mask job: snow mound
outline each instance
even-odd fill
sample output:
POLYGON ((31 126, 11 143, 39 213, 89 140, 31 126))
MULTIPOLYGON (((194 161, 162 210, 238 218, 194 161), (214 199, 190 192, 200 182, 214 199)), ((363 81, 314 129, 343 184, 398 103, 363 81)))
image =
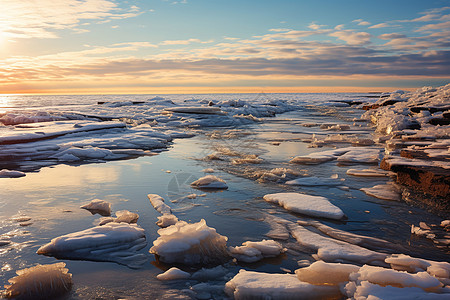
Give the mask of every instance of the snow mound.
POLYGON ((339 298, 342 296, 337 287, 333 286, 321 286, 299 281, 295 275, 291 274, 272 274, 248 271, 242 269, 236 276, 226 283, 225 287, 225 291, 228 296, 237 300, 244 299, 330 299, 339 298))
POLYGON ((88 210, 93 214, 97 213, 103 216, 110 216, 111 214, 111 203, 107 202, 108 201, 98 199, 94 199, 89 203, 82 206, 80 208, 88 210))
POLYGON ((190 273, 185 272, 175 267, 173 267, 171 268, 165 272, 156 276, 157 278, 158 279, 163 281, 172 280, 187 279, 191 276, 190 273))
POLYGON ((227 189, 228 187, 225 181, 224 180, 213 175, 207 175, 191 183, 191 186, 201 189, 227 189))
POLYGON ((139 254, 138 251, 146 246, 145 230, 135 224, 119 223, 112 222, 102 226, 98 226, 81 231, 68 234, 52 239, 51 242, 41 247, 37 250, 37 254, 52 256, 56 258, 83 260, 115 262, 133 268, 139 268, 148 258, 143 254, 139 254))
POLYGON ((153 246, 150 250, 150 253, 157 255, 160 261, 167 263, 182 263, 188 265, 195 265, 216 264, 225 261, 228 257, 226 243, 228 238, 217 233, 215 229, 207 226, 206 221, 203 219, 196 223, 188 223, 184 221, 179 221, 175 224, 158 230, 159 237, 153 242, 153 246))
POLYGON ((6 290, 5 293, 7 298, 24 299, 53 299, 61 296, 70 291, 72 287, 72 274, 68 273, 68 270, 63 262, 59 262, 51 265, 36 265, 36 266, 16 271, 18 276, 12 278, 7 281, 11 284, 5 286, 6 290))
POLYGON ((321 217, 335 219, 340 219, 344 217, 344 212, 336 206, 330 203, 328 199, 318 196, 313 196, 300 193, 278 193, 274 194, 268 194, 263 197, 266 201, 277 204, 284 207, 286 209, 293 212, 316 217, 321 217))

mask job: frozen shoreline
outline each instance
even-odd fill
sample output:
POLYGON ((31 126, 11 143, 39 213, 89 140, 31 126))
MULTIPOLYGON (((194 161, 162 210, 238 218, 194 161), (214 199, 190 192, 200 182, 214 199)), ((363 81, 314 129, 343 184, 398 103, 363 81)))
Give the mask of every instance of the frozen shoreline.
MULTIPOLYGON (((346 168, 354 167, 360 165, 364 168, 374 168, 368 164, 361 165, 365 158, 374 159, 374 154, 379 152, 379 145, 375 146, 369 145, 365 147, 348 147, 348 144, 363 143, 368 144, 364 137, 360 137, 350 132, 356 132, 357 126, 351 124, 348 128, 342 125, 318 126, 321 124, 301 123, 311 127, 304 126, 300 124, 291 125, 292 128, 304 128, 306 133, 300 136, 310 136, 315 133, 315 138, 310 139, 309 144, 313 146, 321 145, 325 147, 332 145, 337 145, 342 148, 351 148, 344 151, 331 153, 331 158, 323 162, 327 167, 323 168, 319 165, 305 165, 294 163, 288 163, 290 157, 277 153, 278 149, 283 150, 278 146, 288 145, 295 142, 297 146, 305 142, 299 142, 289 137, 295 134, 291 133, 276 134, 276 140, 269 136, 262 140, 261 137, 254 137, 251 135, 244 135, 245 131, 241 126, 242 132, 230 130, 229 128, 217 132, 197 126, 200 122, 211 122, 211 118, 205 116, 208 109, 204 109, 201 115, 195 116, 188 115, 194 110, 189 108, 190 111, 187 116, 177 116, 179 122, 194 125, 190 127, 201 139, 205 139, 204 132, 211 134, 210 139, 222 143, 221 147, 214 147, 215 151, 210 155, 205 155, 211 159, 205 159, 199 160, 200 165, 207 166, 215 172, 217 176, 225 177, 229 190, 223 193, 224 197, 221 201, 228 199, 235 193, 239 191, 245 192, 246 186, 235 179, 238 178, 251 178, 257 185, 254 191, 255 197, 261 197, 268 193, 262 193, 261 188, 270 190, 274 192, 279 192, 283 189, 287 189, 306 191, 309 193, 324 193, 328 189, 336 193, 341 190, 336 187, 342 188, 342 196, 350 185, 350 192, 353 193, 352 182, 348 182, 348 177, 345 181, 339 176, 335 176, 326 169, 339 164, 344 173, 346 168), (300 178, 307 182, 314 182, 315 184, 305 188, 301 186, 293 186, 285 185, 286 182, 296 178, 300 178), (253 145, 257 145, 271 150, 261 151, 256 148, 252 148, 244 141, 254 138, 253 145), (323 174, 318 174, 308 172, 319 171, 325 169, 323 174), (228 170, 231 174, 235 174, 240 177, 227 176, 228 170), (232 164, 239 159, 240 164, 232 164), (274 151, 272 155, 269 155, 270 151, 274 151), (357 152, 348 153, 355 150, 357 152), (248 151, 257 151, 252 153, 248 151), (328 173, 327 177, 323 176, 328 173), (287 168, 279 168, 283 166, 287 168), (307 168, 306 172, 303 168, 307 168), (239 144, 232 144, 235 142, 239 144)), ((309 264, 315 259, 336 263, 343 259, 348 260, 356 265, 350 268, 357 273, 352 277, 347 277, 345 291, 348 296, 356 296, 380 292, 379 282, 373 280, 371 276, 371 272, 391 272, 393 282, 398 282, 397 276, 400 276, 398 271, 388 268, 382 270, 361 267, 366 261, 369 265, 377 260, 377 264, 384 263, 386 268, 388 265, 383 260, 387 257, 385 247, 380 241, 376 241, 365 235, 354 235, 347 231, 340 231, 335 229, 336 224, 332 223, 326 226, 318 221, 313 221, 304 215, 290 214, 283 209, 262 201, 257 207, 261 206, 265 219, 269 221, 270 225, 274 229, 269 234, 279 237, 278 241, 287 249, 286 255, 289 257, 296 257, 294 253, 300 249, 295 247, 305 247, 311 251, 313 255, 307 254, 309 264), (303 221, 303 223, 295 223, 296 219, 303 221), (271 219, 269 214, 277 213, 271 219), (295 239, 288 237, 291 233, 295 239), (370 248, 371 244, 375 249, 370 248)), ((225 263, 217 269, 209 269, 205 267, 202 272, 210 275, 203 275, 202 280, 198 279, 200 275, 193 273, 187 268, 183 268, 184 273, 178 272, 182 275, 181 282, 189 283, 190 288, 181 292, 190 297, 202 297, 208 295, 212 296, 223 297, 223 289, 226 282, 233 282, 228 285, 227 293, 239 299, 239 290, 250 288, 248 291, 252 293, 264 288, 270 294, 277 291, 280 287, 270 286, 262 286, 257 284, 253 286, 247 286, 247 278, 253 280, 260 278, 264 281, 272 273, 278 273, 281 271, 265 270, 261 270, 254 276, 249 272, 236 277, 232 279, 237 272, 236 268, 247 269, 245 264, 231 264, 225 263), (256 288, 252 292, 251 288, 256 288)), ((80 149, 87 150, 90 154, 80 158, 74 154, 82 155, 72 149, 70 154, 79 158, 78 163, 83 162, 100 162, 108 160, 108 156, 99 157, 98 153, 105 153, 99 146, 94 152, 93 142, 98 147, 101 141, 104 145, 116 147, 121 144, 117 142, 122 135, 130 133, 129 130, 137 130, 139 126, 134 127, 129 127, 124 131, 120 128, 116 131, 110 133, 111 129, 104 131, 97 137, 76 133, 73 137, 71 132, 68 137, 64 137, 66 143, 72 143, 72 147, 80 149), (105 138, 109 138, 108 143, 105 142, 105 138)), ((210 232, 219 226, 217 230, 218 234, 229 236, 231 240, 228 245, 234 248, 236 253, 245 260, 253 260, 263 256, 261 250, 259 253, 252 248, 247 246, 262 239, 260 235, 251 235, 251 243, 247 243, 248 239, 237 242, 234 241, 239 235, 229 233, 218 222, 214 221, 213 214, 206 220, 211 227, 204 225, 194 225, 197 223, 180 223, 178 228, 198 228, 199 232, 194 234, 188 239, 183 241, 189 243, 190 238, 196 238, 205 232, 210 232), (243 242, 243 246, 238 246, 243 242)), ((195 208, 195 205, 186 207, 182 206, 184 199, 175 199, 170 197, 164 202, 168 204, 169 209, 175 208, 174 212, 180 220, 187 221, 194 216, 195 221, 198 217, 195 213, 191 216, 188 212, 194 212, 202 208, 195 208)), ((144 217, 141 216, 137 224, 145 229, 145 234, 150 245, 157 240, 155 236, 157 230, 148 223, 154 224, 157 220, 156 215, 154 218, 144 217)), ((298 280, 294 275, 284 274, 280 274, 284 278, 279 280, 286 283, 301 282, 293 291, 294 293, 301 292, 307 293, 311 290, 311 286, 298 280)), ((422 287, 426 289, 433 288, 433 293, 439 292, 444 293, 448 290, 438 287, 439 283, 433 281, 433 285, 428 287, 418 284, 413 287, 405 286, 404 290, 413 293, 426 293, 431 291, 420 290, 422 287)), ((53 138, 43 142, 47 144, 41 149, 47 151, 60 151, 60 148, 56 149, 55 145, 59 147, 61 141, 53 138)), ((250 125, 264 126, 264 122, 260 123, 258 119, 264 118, 264 116, 257 117, 251 119, 240 116, 232 119, 251 121, 250 125)), ((176 234, 170 234, 170 225, 166 234, 163 234, 167 242, 173 243, 177 243, 176 234)), ((353 171, 350 173, 364 176, 371 175, 381 176, 379 172, 358 170, 358 172, 353 171)), ((206 198, 198 201, 198 205, 206 200, 207 206, 214 206, 214 203, 209 203, 215 194, 211 192, 207 192, 206 198)), ((163 130, 170 128, 182 137, 185 133, 180 131, 180 127, 173 127, 171 126, 178 123, 171 123, 172 125, 163 127, 163 130)), ((351 210, 342 202, 338 201, 332 197, 331 199, 336 206, 345 208, 346 213, 351 210)), ((342 292, 338 287, 328 288, 326 292, 331 295, 336 295, 342 292)), ((158 124, 154 124, 149 127, 144 127, 145 132, 151 132, 156 135, 158 124)), ((157 193, 155 185, 151 185, 145 188, 146 194, 151 193, 157 193)), ((315 153, 319 154, 327 149, 308 148, 308 153, 315 153)), ((423 267, 424 262, 411 258, 409 261, 417 264, 423 267)), ((358 219, 357 214, 351 213, 349 216, 349 222, 358 219)), ((126 152, 125 148, 113 149, 104 148, 111 152, 118 151, 126 152)), ((322 268, 335 267, 326 265, 318 269, 319 274, 324 271, 322 268)), ((75 231, 67 227, 65 235, 75 231)), ((139 211, 147 215, 147 209, 140 208, 139 211)), ((62 160, 56 163, 65 163, 70 162, 69 160, 62 160)), ((222 117, 228 115, 218 115, 214 112, 214 118, 218 116, 222 117)), ((40 246, 51 240, 41 241, 40 246)), ((297 269, 291 265, 289 269, 293 271, 297 269)), ((56 234, 50 238, 55 238, 62 234, 56 234)), ((224 249, 221 245, 220 253, 223 254, 224 249)), ((151 207, 146 199, 146 207, 151 207)), ((387 253, 400 253, 391 250, 387 253)), ((230 120, 227 118, 225 124, 229 124, 230 120)), ((139 152, 134 152, 134 155, 140 156, 139 152)), ((268 123, 272 119, 263 119, 268 123)), ((223 220, 229 220, 225 214, 223 220)), ((410 272, 422 272, 418 269, 410 272)), ((192 102, 185 106, 192 107, 192 102)), ((195 180, 188 180, 188 185, 195 180)), ((307 266, 306 262, 302 262, 303 266, 307 266)), ((169 140, 165 145, 171 145, 169 140)), ((185 199, 193 199, 190 193, 190 197, 185 199)), ((55 163, 50 161, 46 161, 46 163, 55 163)), ((231 105, 230 110, 235 110, 231 105)), ((171 154, 170 149, 166 154, 171 154)), ((132 206, 132 202, 126 205, 132 206)), ((255 217, 256 221, 261 217, 255 217)), ((256 280, 255 283, 263 282, 256 280)), ((334 271, 340 272, 338 268, 334 271)), ((15 179, 4 179, 7 180, 17 180, 15 179)), ((286 124, 290 124, 287 119, 286 124)), ((161 134, 157 136, 161 139, 161 134)), ((104 251, 109 251, 107 247, 104 251)), ((25 156, 28 155, 24 150, 25 156)), ((263 108, 267 105, 261 105, 263 108)), ((315 270, 315 267, 309 269, 315 270)), ((124 208, 131 209, 126 206, 124 208)), ((13 236, 10 240, 14 240, 13 236)), ((230 208, 234 209, 232 205, 230 208)))

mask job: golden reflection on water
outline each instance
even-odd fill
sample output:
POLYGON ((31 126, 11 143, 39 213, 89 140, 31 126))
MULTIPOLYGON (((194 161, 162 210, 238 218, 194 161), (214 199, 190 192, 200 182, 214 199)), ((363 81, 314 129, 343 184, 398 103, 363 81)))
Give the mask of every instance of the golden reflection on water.
POLYGON ((23 190, 45 190, 57 188, 60 189, 68 188, 75 189, 83 189, 90 185, 101 184, 116 182, 119 178, 120 171, 118 167, 114 166, 82 166, 80 167, 61 165, 55 168, 45 168, 37 173, 28 173, 26 177, 8 180, 7 186, 12 189, 16 189, 19 187, 23 190))

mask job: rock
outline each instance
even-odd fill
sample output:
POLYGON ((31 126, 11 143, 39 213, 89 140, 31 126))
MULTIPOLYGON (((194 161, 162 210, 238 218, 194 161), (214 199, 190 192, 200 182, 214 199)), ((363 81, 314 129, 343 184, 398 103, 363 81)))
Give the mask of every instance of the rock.
POLYGON ((439 214, 444 215, 450 213, 450 176, 448 170, 436 167, 418 167, 399 165, 397 166, 393 166, 392 170, 397 173, 397 183, 407 187, 407 193, 404 192, 404 197, 405 201, 421 206, 424 206, 432 210, 436 210, 439 214))

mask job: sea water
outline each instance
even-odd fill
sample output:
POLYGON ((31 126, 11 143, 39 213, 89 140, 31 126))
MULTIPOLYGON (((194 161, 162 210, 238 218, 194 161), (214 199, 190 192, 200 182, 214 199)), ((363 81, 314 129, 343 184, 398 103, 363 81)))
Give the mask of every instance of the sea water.
MULTIPOLYGON (((266 216, 278 216, 290 221, 309 220, 307 216, 290 213, 280 207, 262 200, 265 194, 289 191, 325 197, 344 211, 347 217, 344 221, 318 220, 326 225, 353 233, 384 239, 400 247, 403 254, 440 261, 450 261, 446 253, 424 238, 410 236, 410 226, 423 221, 437 225, 441 219, 436 215, 400 202, 380 200, 364 194, 360 189, 388 182, 389 178, 363 178, 346 175, 348 168, 366 168, 371 166, 341 164, 331 161, 316 165, 300 165, 288 163, 293 157, 330 149, 334 146, 343 147, 338 143, 331 143, 321 148, 311 147, 310 140, 314 137, 321 139, 329 135, 349 135, 361 139, 374 137, 370 124, 357 122, 362 111, 346 105, 330 105, 329 101, 369 101, 368 94, 214 94, 210 95, 165 95, 161 97, 178 105, 200 106, 238 99, 257 106, 273 100, 285 100, 298 106, 294 109, 269 117, 261 116, 259 121, 223 126, 197 126, 157 127, 157 130, 173 130, 190 133, 184 138, 175 138, 160 154, 107 161, 95 160, 68 162, 35 163, 31 160, 15 164, 27 172, 24 178, 0 178, 0 236, 10 235, 11 244, 0 247, 0 286, 4 286, 17 270, 40 264, 52 264, 58 259, 35 254, 38 248, 58 236, 86 229, 97 224, 99 217, 79 208, 93 199, 102 199, 111 202, 113 211, 128 210, 139 214, 138 225, 145 229, 148 246, 139 252, 148 255, 148 261, 139 270, 108 262, 77 261, 63 259, 73 276, 74 286, 67 299, 135 299, 188 298, 202 295, 191 291, 202 281, 188 280, 161 282, 155 277, 172 266, 159 262, 148 250, 158 236, 156 223, 158 214, 149 203, 147 194, 157 194, 163 197, 180 220, 195 222, 203 219, 220 234, 228 237, 228 245, 237 246, 248 240, 260 242, 271 228, 266 216), (280 167, 289 168, 305 176, 340 180, 342 185, 290 186, 276 182, 256 180, 255 173, 280 167), (216 170, 213 174, 225 180, 230 188, 220 191, 206 192, 193 189, 189 183, 203 176, 205 167, 216 170), (229 160, 209 160, 204 157, 227 149, 261 158, 262 163, 233 165, 229 160), (350 124, 349 130, 334 132, 319 129, 321 124, 350 124), (12 219, 16 216, 27 216, 32 219, 24 227, 12 219), (184 198, 191 193, 207 195, 193 199, 184 198), (35 167, 26 169, 27 164, 35 167)), ((11 113, 35 116, 37 112, 47 112, 59 116, 74 112, 79 114, 134 118, 140 123, 153 122, 156 112, 144 104, 157 95, 98 95, 90 96, 0 96, 0 109, 4 114, 11 113), (105 105, 98 102, 117 103, 121 105, 105 105)), ((301 260, 314 261, 310 252, 297 246, 294 238, 281 242, 289 251, 278 257, 265 259, 253 264, 231 263, 225 264, 229 279, 241 269, 278 273, 294 272, 301 260)), ((226 281, 211 278, 205 282, 211 288, 204 290, 212 297, 225 297, 221 290, 226 281)), ((1 169, 12 164, 5 159, 0 162, 1 169)), ((194 272, 195 268, 184 265, 184 270, 194 272)))

